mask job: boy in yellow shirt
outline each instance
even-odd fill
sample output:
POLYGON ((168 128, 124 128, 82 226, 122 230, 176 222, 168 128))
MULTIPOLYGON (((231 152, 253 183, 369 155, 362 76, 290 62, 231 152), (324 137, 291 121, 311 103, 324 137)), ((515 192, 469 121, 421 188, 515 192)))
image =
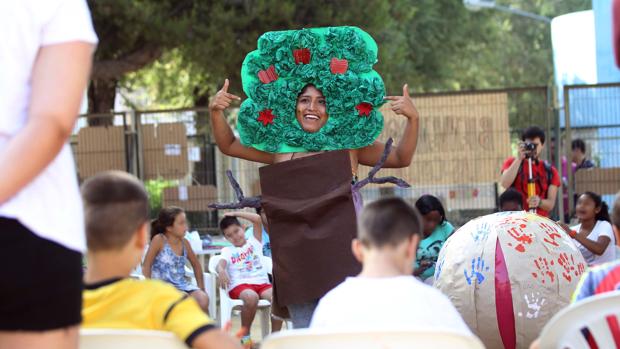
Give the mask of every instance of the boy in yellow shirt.
POLYGON ((88 256, 88 269, 85 275, 85 283, 83 295, 83 328, 147 329, 173 332, 190 347, 196 348, 215 349, 241 348, 238 341, 216 328, 211 320, 200 308, 194 299, 171 286, 156 280, 136 280, 129 278, 130 272, 140 261, 149 236, 148 197, 143 185, 134 177, 124 172, 105 172, 89 179, 82 185, 82 196, 84 201, 88 256))

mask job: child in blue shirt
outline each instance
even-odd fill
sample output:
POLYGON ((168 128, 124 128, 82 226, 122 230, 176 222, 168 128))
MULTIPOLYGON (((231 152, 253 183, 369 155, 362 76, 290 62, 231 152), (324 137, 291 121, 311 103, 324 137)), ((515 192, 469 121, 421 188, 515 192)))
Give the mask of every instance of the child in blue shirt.
POLYGON ((454 231, 454 227, 446 220, 445 211, 439 199, 431 195, 423 195, 416 201, 415 206, 422 215, 424 223, 423 238, 420 242, 417 251, 414 275, 426 283, 432 284, 434 280, 433 276, 435 272, 435 265, 437 261, 439 253, 443 245, 448 238, 454 231))

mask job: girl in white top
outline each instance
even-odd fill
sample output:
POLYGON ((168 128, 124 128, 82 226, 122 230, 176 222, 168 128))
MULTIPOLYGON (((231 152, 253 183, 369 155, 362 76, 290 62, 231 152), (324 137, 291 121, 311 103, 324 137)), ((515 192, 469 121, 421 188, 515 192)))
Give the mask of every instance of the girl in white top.
POLYGON ((85 250, 84 224, 81 203, 72 156, 66 142, 72 132, 89 76, 94 48, 97 40, 85 0, 18 0, 0 2, 0 162, 4 168, 0 182, 0 262, 4 265, 6 257, 18 253, 22 260, 14 260, 22 275, 18 277, 6 271, 0 292, 0 348, 76 348, 81 302, 81 262, 79 254, 85 250), (50 255, 60 256, 60 260, 39 260, 50 255), (55 306, 69 305, 70 309, 52 310, 55 306), (52 295, 65 294, 64 299, 52 295), (28 314, 26 319, 18 314, 28 314), (67 288, 71 293, 62 293, 67 288))
POLYGON ((576 208, 576 215, 581 223, 570 228, 561 222, 560 224, 573 239, 575 243, 580 250, 586 261, 590 266, 612 261, 616 258, 615 243, 615 238, 611 224, 607 205, 598 194, 591 192, 586 192, 579 197, 576 208))

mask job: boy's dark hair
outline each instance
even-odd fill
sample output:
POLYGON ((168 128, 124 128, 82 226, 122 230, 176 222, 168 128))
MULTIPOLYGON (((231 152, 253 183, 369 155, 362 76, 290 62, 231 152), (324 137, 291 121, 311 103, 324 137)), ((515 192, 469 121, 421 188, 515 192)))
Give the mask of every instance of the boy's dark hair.
POLYGON ((148 221, 149 214, 148 195, 142 183, 135 177, 127 173, 118 171, 110 171, 98 174, 85 181, 81 189, 85 212, 85 224, 88 249, 94 251, 120 249, 125 246, 142 224, 148 221))
POLYGON ((233 216, 226 216, 222 218, 219 224, 220 229, 222 232, 223 233, 225 229, 232 225, 236 225, 241 226, 241 224, 237 218, 233 216))
POLYGON ((518 203, 520 207, 522 207, 523 201, 523 196, 519 191, 514 188, 510 187, 512 188, 509 188, 505 191, 499 196, 499 204, 500 210, 502 206, 503 208, 504 203, 510 202, 514 202, 518 203))
POLYGON ((415 206, 421 215, 425 215, 433 211, 438 211, 442 219, 441 218, 440 224, 442 224, 446 219, 445 211, 443 206, 440 200, 434 196, 426 194, 421 196, 415 203, 415 206))
POLYGON ((611 223, 611 219, 610 218, 608 205, 603 201, 601 196, 593 192, 587 191, 581 195, 585 195, 589 197, 594 201, 595 205, 596 208, 600 208, 600 210, 598 214, 597 213, 595 218, 597 221, 600 220, 606 221, 611 223))
POLYGON ((580 149, 582 153, 585 153, 586 151, 586 147, 585 142, 581 139, 576 139, 571 142, 571 150, 580 149))
POLYGON ((615 197, 615 198, 612 211, 612 221, 613 225, 614 225, 620 229, 620 193, 619 191, 615 197))
POLYGON ((178 215, 185 212, 182 208, 174 206, 170 206, 161 209, 158 215, 158 218, 151 222, 151 240, 157 235, 166 233, 166 228, 173 225, 178 215))
POLYGON ((422 218, 416 209, 401 199, 395 197, 391 198, 380 199, 365 206, 358 221, 358 238, 362 244, 368 247, 373 247, 380 248, 386 245, 396 245, 416 234, 421 236, 423 229, 422 218))
POLYGON ((532 126, 527 128, 522 132, 521 136, 521 140, 524 141, 527 139, 531 139, 540 138, 541 143, 544 144, 545 142, 545 133, 540 127, 536 126, 532 126))

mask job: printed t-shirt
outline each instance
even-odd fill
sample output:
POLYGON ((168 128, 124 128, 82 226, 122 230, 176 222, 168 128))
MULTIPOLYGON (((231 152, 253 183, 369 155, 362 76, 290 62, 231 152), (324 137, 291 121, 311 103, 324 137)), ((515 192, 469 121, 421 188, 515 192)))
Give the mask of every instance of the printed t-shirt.
POLYGON ((232 246, 222 249, 221 257, 227 262, 227 271, 230 279, 230 283, 227 291, 231 290, 237 286, 243 284, 267 284, 269 281, 266 270, 263 266, 261 261, 262 253, 262 245, 252 235, 243 246, 239 247, 232 246))

